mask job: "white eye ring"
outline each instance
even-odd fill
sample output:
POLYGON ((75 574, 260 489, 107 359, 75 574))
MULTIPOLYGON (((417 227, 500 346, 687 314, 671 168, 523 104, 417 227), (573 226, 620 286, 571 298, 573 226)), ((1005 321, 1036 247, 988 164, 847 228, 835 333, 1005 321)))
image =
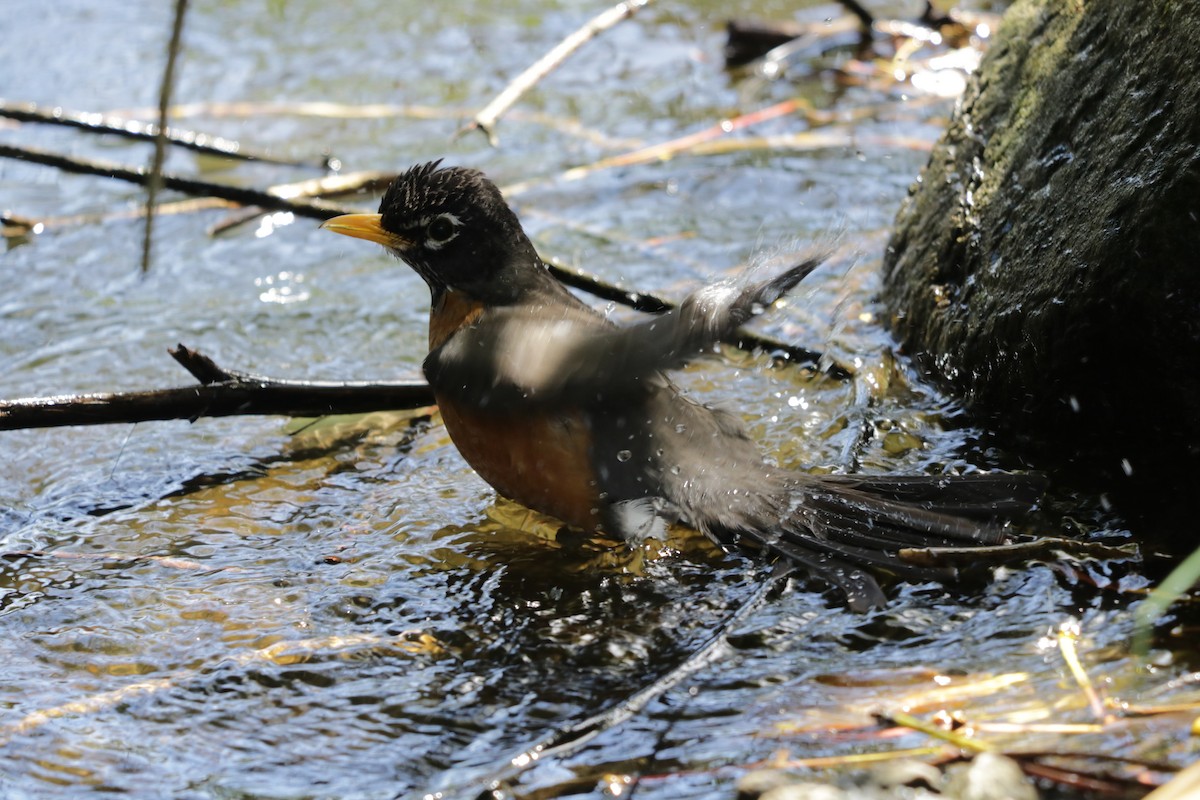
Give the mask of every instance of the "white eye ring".
POLYGON ((431 250, 438 250, 457 236, 462 223, 460 219, 453 214, 447 212, 438 215, 424 224, 425 233, 424 246, 431 250))

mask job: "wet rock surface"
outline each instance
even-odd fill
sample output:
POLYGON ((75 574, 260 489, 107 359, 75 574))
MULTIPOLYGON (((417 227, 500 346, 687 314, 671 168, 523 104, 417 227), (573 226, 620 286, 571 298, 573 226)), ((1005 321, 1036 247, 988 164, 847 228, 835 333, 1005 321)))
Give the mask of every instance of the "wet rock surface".
POLYGON ((901 211, 884 261, 885 295, 894 330, 917 363, 961 392, 969 405, 1026 446, 1108 477, 1147 477, 1200 463, 1200 274, 1200 7, 1193 3, 1130 4, 1120 1, 1019 0, 1008 12, 998 36, 901 211))

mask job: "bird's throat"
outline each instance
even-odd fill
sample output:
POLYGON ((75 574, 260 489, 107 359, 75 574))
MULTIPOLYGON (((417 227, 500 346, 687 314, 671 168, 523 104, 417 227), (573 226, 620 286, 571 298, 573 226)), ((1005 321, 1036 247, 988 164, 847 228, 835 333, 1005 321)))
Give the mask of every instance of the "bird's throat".
POLYGON ((434 350, 439 347, 457 331, 462 327, 472 324, 482 313, 485 307, 482 302, 457 290, 447 289, 433 295, 429 326, 429 350, 434 350))

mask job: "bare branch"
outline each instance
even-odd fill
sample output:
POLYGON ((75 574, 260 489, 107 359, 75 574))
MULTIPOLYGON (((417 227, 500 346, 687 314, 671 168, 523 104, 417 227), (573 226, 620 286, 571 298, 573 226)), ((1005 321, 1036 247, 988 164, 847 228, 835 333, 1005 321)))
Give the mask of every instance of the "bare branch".
POLYGON ((241 415, 273 415, 305 417, 420 408, 435 403, 431 389, 423 382, 372 383, 368 382, 317 382, 281 380, 225 370, 201 354, 181 345, 172 355, 205 385, 135 392, 106 393, 20 399, 0 402, 0 430, 121 423, 241 415))
POLYGON ((459 131, 457 136, 471 129, 482 129, 493 147, 498 144, 494 129, 496 122, 519 98, 539 81, 561 65, 568 57, 591 39, 629 17, 648 4, 652 0, 624 0, 593 18, 566 38, 507 85, 502 92, 474 117, 472 122, 459 131))
MULTIPOLYGON (((211 196, 246 205, 257 205, 270 210, 291 212, 301 217, 323 220, 355 210, 349 207, 320 201, 291 200, 269 192, 175 175, 171 173, 162 173, 163 188, 198 196, 211 196)), ((91 174, 145 186, 149 172, 143 167, 134 167, 110 161, 80 159, 35 148, 21 147, 4 143, 0 147, 0 157, 8 157, 53 167, 77 174, 91 174)))
POLYGON ((141 267, 143 273, 148 272, 151 264, 156 198, 162 184, 162 168, 168 143, 165 134, 167 126, 167 116, 174 83, 174 74, 181 46, 184 20, 186 16, 188 0, 175 0, 174 14, 171 37, 168 44, 167 56, 160 86, 157 133, 154 137, 154 150, 146 188, 145 218, 141 267))
MULTIPOLYGON (((95 133, 143 141, 152 141, 160 133, 157 125, 110 115, 69 110, 58 107, 44 109, 33 103, 0 103, 0 117, 27 123, 48 124, 75 128, 95 133)), ((309 162, 279 159, 246 149, 238 142, 214 135, 167 126, 161 133, 172 146, 218 157, 247 161, 256 161, 282 165, 326 169, 330 166, 328 157, 309 162)))

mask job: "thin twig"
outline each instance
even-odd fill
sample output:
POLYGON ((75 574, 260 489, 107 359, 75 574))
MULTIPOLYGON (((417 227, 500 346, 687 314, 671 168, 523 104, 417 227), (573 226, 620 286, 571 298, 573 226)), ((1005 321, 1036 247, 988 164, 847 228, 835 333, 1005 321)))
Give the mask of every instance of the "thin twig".
POLYGON ((907 562, 924 566, 935 566, 978 563, 984 558, 990 563, 1003 561, 1025 561, 1035 557, 1062 553, 1099 559, 1133 559, 1138 557, 1138 547, 1134 545, 1115 545, 1056 537, 1044 537, 1035 540, 999 545, 970 548, 962 547, 903 548, 899 552, 900 557, 907 562))
POLYGON ((702 143, 725 137, 734 132, 801 111, 807 111, 812 108, 811 103, 803 98, 795 98, 725 120, 695 133, 597 162, 593 167, 597 169, 601 164, 605 168, 628 166, 636 164, 667 160, 675 155, 695 148, 702 143))
MULTIPOLYGON (((31 218, 16 214, 0 214, 0 222, 5 228, 6 235, 10 235, 27 236, 31 234, 40 234, 48 230, 77 226, 102 224, 115 220, 139 219, 147 213, 144 207, 127 207, 100 213, 92 213, 55 217, 31 218)), ((161 216, 194 213, 201 211, 217 209, 242 208, 238 204, 215 197, 192 197, 183 200, 161 203, 156 206, 156 214, 161 216)))
MULTIPOLYGON (((194 421, 202 417, 253 415, 308 417, 420 408, 436 404, 431 388, 423 382, 365 382, 293 381, 218 369, 206 374, 199 366, 193 373, 203 385, 142 391, 98 393, 0 400, 0 431, 36 428, 129 423, 183 419, 194 421)), ((187 359, 176 354, 195 352, 182 347, 171 353, 183 364, 187 359)))
MULTIPOLYGON (((933 145, 929 142, 918 138, 892 135, 862 135, 849 128, 829 128, 771 136, 732 138, 718 138, 710 134, 711 129, 688 135, 675 140, 600 159, 590 163, 570 168, 555 176, 555 180, 568 181, 580 180, 602 170, 659 162, 682 156, 698 157, 748 152, 807 152, 842 148, 867 146, 923 152, 931 150, 933 145)), ((518 195, 548 181, 543 179, 513 183, 503 187, 506 195, 518 195)))
POLYGON ((997 751, 997 747, 992 743, 962 735, 958 733, 947 729, 935 723, 928 722, 906 712, 898 711, 891 711, 878 714, 877 718, 883 723, 911 729, 923 733, 928 736, 952 745, 965 752, 976 753, 980 752, 997 751))
MULTIPOLYGON (((316 178, 270 186, 265 190, 268 194, 285 199, 340 197, 364 192, 371 193, 382 191, 396 173, 373 171, 361 171, 352 173, 332 174, 316 178)), ((15 214, 0 214, 0 221, 11 234, 24 236, 33 233, 41 233, 48 229, 91 224, 101 224, 113 220, 142 218, 146 212, 144 206, 100 213, 74 215, 61 217, 29 218, 15 214)), ((248 206, 218 197, 208 196, 157 204, 155 211, 156 215, 184 214, 217 209, 234 209, 226 217, 210 226, 207 232, 211 235, 221 234, 269 211, 259 206, 248 206)), ((219 184, 212 184, 219 189, 224 187, 219 184)))
POLYGON ((173 359, 187 370, 197 381, 206 386, 216 383, 243 381, 247 377, 245 373, 239 374, 221 367, 210 357, 193 348, 180 344, 173 348, 169 348, 168 353, 173 359))
MULTIPOLYGON (((269 187, 267 192, 280 197, 290 199, 317 197, 325 198, 345 196, 353 194, 382 192, 397 174, 393 172, 373 171, 362 171, 354 173, 337 174, 269 187)), ((225 233, 266 213, 263 208, 256 206, 245 206, 231 213, 208 229, 209 236, 225 233)))
POLYGON ((184 21, 187 9, 187 0, 176 0, 171 38, 169 42, 166 62, 160 88, 157 133, 154 138, 154 151, 146 189, 145 220, 141 268, 143 273, 148 272, 151 266, 154 213, 156 197, 161 186, 161 178, 167 143, 166 132, 168 111, 174 83, 174 75, 181 44, 184 21))
POLYGON ((27 558, 50 559, 76 559, 88 561, 135 563, 149 563, 169 569, 206 571, 213 572, 223 571, 242 572, 244 568, 231 565, 223 566, 215 566, 183 558, 132 553, 106 552, 98 553, 82 553, 58 550, 26 550, 22 551, 0 551, 0 558, 7 559, 27 558))
MULTIPOLYGON (((697 156, 722 155, 741 152, 757 152, 766 151, 780 153, 785 151, 802 152, 840 148, 869 146, 923 152, 932 151, 933 144, 920 138, 895 135, 861 135, 849 129, 829 129, 771 136, 724 139, 700 142, 678 154, 697 156)), ((577 177, 573 170, 563 177, 577 177)), ((612 163, 605 163, 604 167, 612 167, 612 163)))
POLYGON ((1132 785, 1144 789, 1144 785, 1132 780, 1093 775, 1029 760, 1018 759, 1021 769, 1031 778, 1071 789, 1073 794, 1096 797, 1105 796, 1113 797, 1127 794, 1132 785))
POLYGON ((542 259, 553 276, 566 286, 586 291, 599 299, 616 302, 635 310, 647 313, 662 313, 675 307, 675 303, 654 294, 626 289, 582 270, 568 267, 554 260, 542 259))
MULTIPOLYGON (((424 120, 460 119, 470 113, 469 109, 451 106, 400 105, 387 103, 349 104, 324 101, 288 102, 260 102, 239 101, 235 102, 198 102, 175 105, 171 109, 171 117, 184 118, 203 116, 215 118, 265 116, 292 116, 334 119, 371 119, 402 118, 424 120)), ((146 115, 150 111, 142 108, 125 109, 123 113, 134 117, 146 115)))
POLYGON ((816 23, 801 23, 790 21, 761 22, 749 20, 732 20, 727 23, 726 30, 725 60, 728 67, 739 67, 761 59, 774 50, 802 37, 809 41, 816 41, 822 52, 852 41, 861 42, 869 34, 854 20, 846 15, 816 23))
POLYGON ((596 36, 632 15, 652 1, 650 0, 624 0, 590 20, 583 26, 571 34, 508 84, 503 91, 473 118, 472 122, 458 131, 456 136, 472 129, 483 130, 493 148, 499 143, 493 128, 499 119, 522 95, 559 66, 576 50, 596 36))
MULTIPOLYGON (((105 114, 75 111, 58 107, 44 109, 33 103, 0 103, 0 117, 27 123, 48 124, 75 128, 95 133, 142 141, 153 141, 159 134, 159 127, 154 124, 105 114)), ((329 165, 328 157, 309 162, 280 159, 246 149, 239 142, 210 134, 168 126, 161 132, 171 146, 218 157, 246 161, 255 161, 290 166, 326 169, 329 165)))
MULTIPOLYGON (((246 118, 260 116, 290 116, 335 119, 364 119, 461 120, 472 115, 473 109, 446 105, 433 106, 378 103, 370 104, 344 104, 328 102, 202 102, 177 105, 171 108, 171 116, 176 119, 200 116, 219 118, 246 118)), ((605 149, 627 149, 637 144, 632 139, 613 139, 602 132, 583 126, 578 119, 553 115, 533 110, 518 110, 511 111, 509 118, 544 126, 567 136, 578 138, 605 149)), ((143 109, 126 109, 123 113, 136 117, 150 112, 143 109)), ((329 160, 336 163, 336 157, 329 160)))
POLYGON ((1059 652, 1079 687, 1083 691, 1093 715, 1103 724, 1110 724, 1116 718, 1107 711, 1096 687, 1080 661, 1075 643, 1081 633, 1077 621, 1062 624, 1057 636, 1057 641, 1059 652))

